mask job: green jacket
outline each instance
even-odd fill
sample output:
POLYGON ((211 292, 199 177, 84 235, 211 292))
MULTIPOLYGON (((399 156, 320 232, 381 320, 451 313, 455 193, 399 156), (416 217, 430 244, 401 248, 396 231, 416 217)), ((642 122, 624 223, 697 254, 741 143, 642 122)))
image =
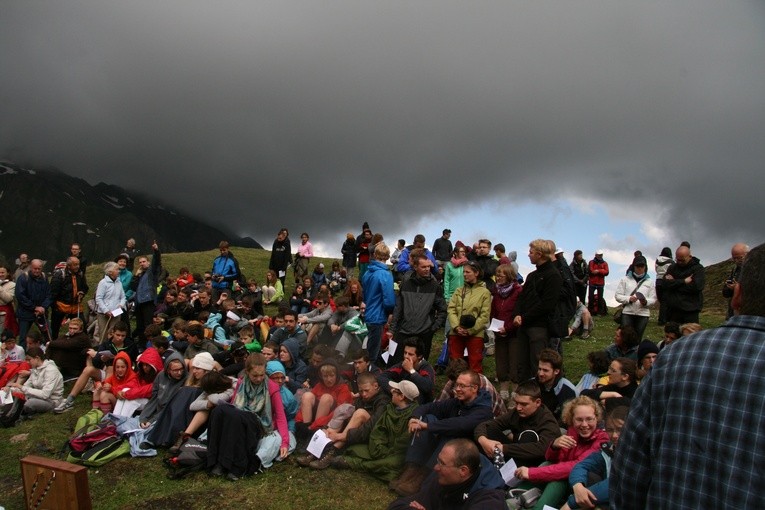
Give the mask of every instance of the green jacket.
POLYGON ((405 461, 406 452, 410 442, 410 436, 408 432, 408 423, 418 403, 414 402, 405 409, 399 410, 390 402, 386 407, 371 431, 368 443, 351 445, 346 450, 344 454, 352 468, 363 470, 376 477, 385 481, 391 481, 398 475, 405 461))
POLYGON ((463 266, 464 265, 454 266, 452 262, 448 262, 444 267, 444 276, 443 280, 444 296, 445 299, 448 303, 456 289, 461 287, 464 285, 463 266))
POLYGON ((490 314, 491 294, 482 280, 471 286, 466 284, 455 291, 449 302, 447 310, 447 318, 453 331, 458 327, 461 315, 473 315, 476 319, 475 325, 469 329, 469 335, 473 337, 482 335, 490 320, 490 314))

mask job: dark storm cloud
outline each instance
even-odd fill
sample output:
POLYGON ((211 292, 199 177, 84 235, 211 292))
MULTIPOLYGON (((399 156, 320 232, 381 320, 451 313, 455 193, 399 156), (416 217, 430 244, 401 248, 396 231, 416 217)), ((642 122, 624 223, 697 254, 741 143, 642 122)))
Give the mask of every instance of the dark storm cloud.
POLYGON ((0 20, 0 61, 3 66, 0 141, 0 155, 18 162, 51 165, 89 180, 161 192, 192 213, 200 212, 193 203, 214 203, 209 214, 268 245, 279 226, 311 231, 314 238, 357 229, 365 219, 382 231, 402 231, 412 219, 440 212, 446 204, 467 204, 484 199, 529 199, 542 202, 569 196, 636 211, 679 236, 701 243, 761 237, 765 115, 765 5, 761 2, 476 2, 183 2, 5 2, 0 20))

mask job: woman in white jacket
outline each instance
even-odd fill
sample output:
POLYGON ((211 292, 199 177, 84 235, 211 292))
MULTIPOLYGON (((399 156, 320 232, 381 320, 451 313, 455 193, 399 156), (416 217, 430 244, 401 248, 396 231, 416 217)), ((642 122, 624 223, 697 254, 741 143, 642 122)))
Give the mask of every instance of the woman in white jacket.
POLYGON ((618 282, 615 297, 616 301, 624 305, 621 323, 622 327, 632 325, 641 341, 651 314, 649 309, 656 301, 656 294, 653 282, 647 273, 647 263, 645 257, 639 256, 633 260, 633 270, 618 282))
POLYGON ((12 383, 7 386, 12 390, 23 393, 26 399, 22 413, 27 414, 41 413, 50 411, 64 400, 63 395, 64 382, 63 377, 54 361, 45 359, 45 355, 39 347, 30 347, 26 353, 26 359, 31 368, 29 377, 23 384, 17 383, 12 383))

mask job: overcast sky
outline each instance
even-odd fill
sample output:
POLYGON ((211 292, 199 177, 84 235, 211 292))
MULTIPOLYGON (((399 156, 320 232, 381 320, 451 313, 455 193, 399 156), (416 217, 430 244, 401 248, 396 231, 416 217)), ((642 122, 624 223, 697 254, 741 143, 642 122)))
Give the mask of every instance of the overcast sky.
POLYGON ((686 238, 704 263, 724 260, 733 241, 763 242, 765 159, 765 1, 750 1, 434 2, 92 1, 45 2, 4 0, 0 17, 0 158, 31 165, 50 165, 94 183, 101 181, 165 196, 181 208, 256 239, 268 249, 279 227, 289 226, 294 240, 303 229, 330 255, 336 256, 346 231, 358 232, 364 220, 391 241, 423 231, 430 242, 447 226, 468 243, 483 234, 518 250, 523 265, 529 239, 554 238, 570 252, 581 247, 589 256, 600 246, 618 264, 628 263, 633 249, 642 248, 652 261, 664 244, 674 248, 686 238))

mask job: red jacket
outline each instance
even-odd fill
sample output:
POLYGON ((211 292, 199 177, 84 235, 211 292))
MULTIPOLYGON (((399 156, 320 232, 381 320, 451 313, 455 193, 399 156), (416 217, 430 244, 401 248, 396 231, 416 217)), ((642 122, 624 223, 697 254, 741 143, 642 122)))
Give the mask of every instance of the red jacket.
POLYGON ((577 444, 574 448, 564 449, 554 449, 551 443, 546 452, 545 459, 552 463, 546 466, 529 468, 529 481, 534 483, 561 480, 567 480, 571 471, 576 464, 594 452, 600 451, 601 444, 609 440, 606 431, 597 428, 588 439, 582 439, 573 427, 569 427, 566 434, 576 440, 577 444))
MULTIPOLYGON (((343 382, 339 382, 328 389, 322 382, 319 382, 310 390, 316 397, 317 404, 322 395, 329 394, 334 398, 333 410, 338 406, 345 403, 352 404, 353 398, 350 390, 347 384, 343 382)), ((315 419, 310 425, 310 430, 317 430, 327 425, 332 417, 332 413, 323 417, 315 419)), ((302 413, 302 408, 298 413, 295 419, 296 422, 303 422, 302 413)))
POLYGON ((605 285, 605 277, 609 275, 609 270, 608 263, 604 260, 600 260, 594 259, 589 262, 589 285, 605 285))
POLYGON ((150 382, 143 376, 141 364, 147 364, 153 368, 155 377, 164 370, 164 365, 160 355, 155 347, 149 347, 137 358, 138 368, 136 379, 130 387, 131 389, 126 393, 125 398, 131 400, 141 398, 151 398, 154 377, 150 382))
POLYGON ((491 306, 491 319, 497 319, 504 321, 505 334, 502 336, 515 336, 515 330, 518 328, 513 324, 513 320, 516 315, 515 310, 517 300, 522 288, 519 284, 514 283, 512 289, 507 297, 503 298, 499 295, 496 286, 491 290, 492 297, 491 306))
POLYGON ((121 389, 133 387, 137 378, 132 366, 132 361, 126 351, 119 351, 115 357, 112 365, 114 368, 113 374, 104 380, 102 384, 110 384, 111 386, 110 392, 115 395, 117 395, 121 389), (127 370, 122 378, 119 378, 116 374, 116 362, 119 360, 123 360, 127 366, 127 370))

